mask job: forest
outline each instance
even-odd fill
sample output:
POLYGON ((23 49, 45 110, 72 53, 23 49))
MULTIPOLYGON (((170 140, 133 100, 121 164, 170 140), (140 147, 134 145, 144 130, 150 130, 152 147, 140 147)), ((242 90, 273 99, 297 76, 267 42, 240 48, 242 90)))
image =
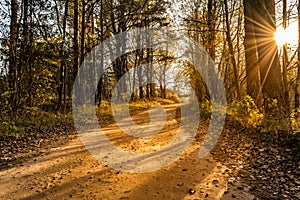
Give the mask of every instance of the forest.
POLYGON ((0 199, 210 199, 300 199, 300 0, 67 0, 0 0, 0 199), (121 156, 106 141, 124 151, 121 156), (123 161, 116 164, 113 155, 118 159, 123 161), (203 148, 206 156, 200 156, 203 148))

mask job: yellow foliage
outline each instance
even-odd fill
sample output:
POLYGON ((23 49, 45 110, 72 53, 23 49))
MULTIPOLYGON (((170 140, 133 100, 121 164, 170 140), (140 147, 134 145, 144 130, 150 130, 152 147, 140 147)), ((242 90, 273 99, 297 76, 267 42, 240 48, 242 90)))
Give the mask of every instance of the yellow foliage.
POLYGON ((232 120, 236 121, 241 125, 246 128, 256 128, 261 125, 262 125, 264 117, 264 116, 257 107, 253 99, 249 96, 245 96, 241 101, 238 101, 234 102, 229 106, 228 113, 232 120))

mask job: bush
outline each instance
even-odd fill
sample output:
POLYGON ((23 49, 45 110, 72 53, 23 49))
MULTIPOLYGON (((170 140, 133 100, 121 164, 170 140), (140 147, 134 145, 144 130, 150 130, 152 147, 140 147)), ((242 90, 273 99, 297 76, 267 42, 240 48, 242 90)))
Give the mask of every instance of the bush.
POLYGON ((228 108, 228 112, 229 118, 230 121, 235 123, 236 122, 240 125, 245 128, 256 128, 262 125, 264 117, 264 116, 261 112, 257 107, 253 99, 249 96, 245 96, 241 101, 236 101, 230 104, 228 108))
POLYGON ((178 97, 178 96, 173 93, 168 93, 166 99, 173 101, 175 103, 179 103, 180 101, 178 97))
POLYGON ((171 101, 173 100, 158 98, 153 99, 156 101, 154 102, 158 102, 156 103, 163 105, 168 105, 176 103, 177 102, 171 101))
POLYGON ((294 118, 296 117, 293 112, 291 113, 286 113, 281 109, 279 104, 277 100, 275 99, 265 99, 265 103, 264 103, 267 108, 261 128, 261 132, 264 133, 273 133, 277 138, 281 135, 282 136, 288 137, 288 134, 291 133, 292 129, 297 127, 297 119, 294 118))
POLYGON ((210 119, 212 111, 212 109, 211 102, 209 100, 205 100, 201 102, 199 102, 200 113, 200 117, 205 120, 210 119))

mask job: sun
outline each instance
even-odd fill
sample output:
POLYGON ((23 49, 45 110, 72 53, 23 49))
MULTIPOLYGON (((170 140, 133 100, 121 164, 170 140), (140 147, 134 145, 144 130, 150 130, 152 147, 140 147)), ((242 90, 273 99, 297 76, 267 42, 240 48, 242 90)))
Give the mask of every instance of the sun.
POLYGON ((278 27, 280 28, 276 28, 278 29, 276 30, 274 38, 278 46, 282 46, 286 43, 288 42, 287 39, 287 30, 285 30, 281 27, 278 27))
POLYGON ((297 45, 298 37, 298 28, 297 23, 292 23, 285 29, 281 28, 283 27, 278 27, 275 33, 274 38, 278 46, 280 46, 280 47, 287 43, 291 45, 297 45))

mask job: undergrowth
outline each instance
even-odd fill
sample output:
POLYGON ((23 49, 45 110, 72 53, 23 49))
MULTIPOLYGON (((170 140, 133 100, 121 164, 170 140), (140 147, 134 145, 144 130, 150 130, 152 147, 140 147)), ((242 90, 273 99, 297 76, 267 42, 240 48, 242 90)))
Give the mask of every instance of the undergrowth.
POLYGON ((47 130, 68 131, 73 125, 73 119, 71 113, 67 114, 63 114, 56 112, 43 111, 36 108, 28 108, 21 113, 20 113, 16 119, 12 120, 9 116, 4 116, 2 113, 2 120, 0 123, 0 136, 25 136, 30 133, 35 132, 43 133, 49 131, 47 130))
MULTIPOLYGON (((276 115, 271 113, 267 115, 261 111, 255 104, 254 100, 250 96, 246 96, 240 101, 235 101, 230 103, 227 107, 227 125, 241 131, 247 131, 256 133, 260 135, 262 141, 269 142, 273 142, 286 136, 293 137, 294 144, 296 149, 300 150, 300 116, 295 112, 291 113, 288 118, 280 118, 276 115)), ((18 117, 14 120, 11 120, 7 113, 3 111, 0 117, 0 136, 16 136, 20 135, 25 136, 29 133, 36 132, 42 133, 50 130, 63 131, 67 131, 72 130, 73 124, 73 118, 71 113, 66 114, 62 114, 58 112, 50 111, 44 111, 36 107, 32 108, 28 108, 19 113, 18 117)), ((168 99, 155 98, 149 99, 145 99, 134 101, 130 101, 129 108, 131 114, 149 109, 153 105, 157 104, 164 105, 174 104, 179 102, 178 97, 170 95, 168 99)), ((100 123, 109 123, 113 122, 113 119, 110 102, 106 101, 102 101, 100 107, 96 106, 96 113, 100 123)), ((210 119, 212 110, 210 101, 205 101, 200 103, 199 102, 200 117, 205 120, 210 119)), ((271 103, 275 105, 269 105, 276 107, 276 102, 271 103)), ((190 108, 194 110, 199 108, 190 108)))

